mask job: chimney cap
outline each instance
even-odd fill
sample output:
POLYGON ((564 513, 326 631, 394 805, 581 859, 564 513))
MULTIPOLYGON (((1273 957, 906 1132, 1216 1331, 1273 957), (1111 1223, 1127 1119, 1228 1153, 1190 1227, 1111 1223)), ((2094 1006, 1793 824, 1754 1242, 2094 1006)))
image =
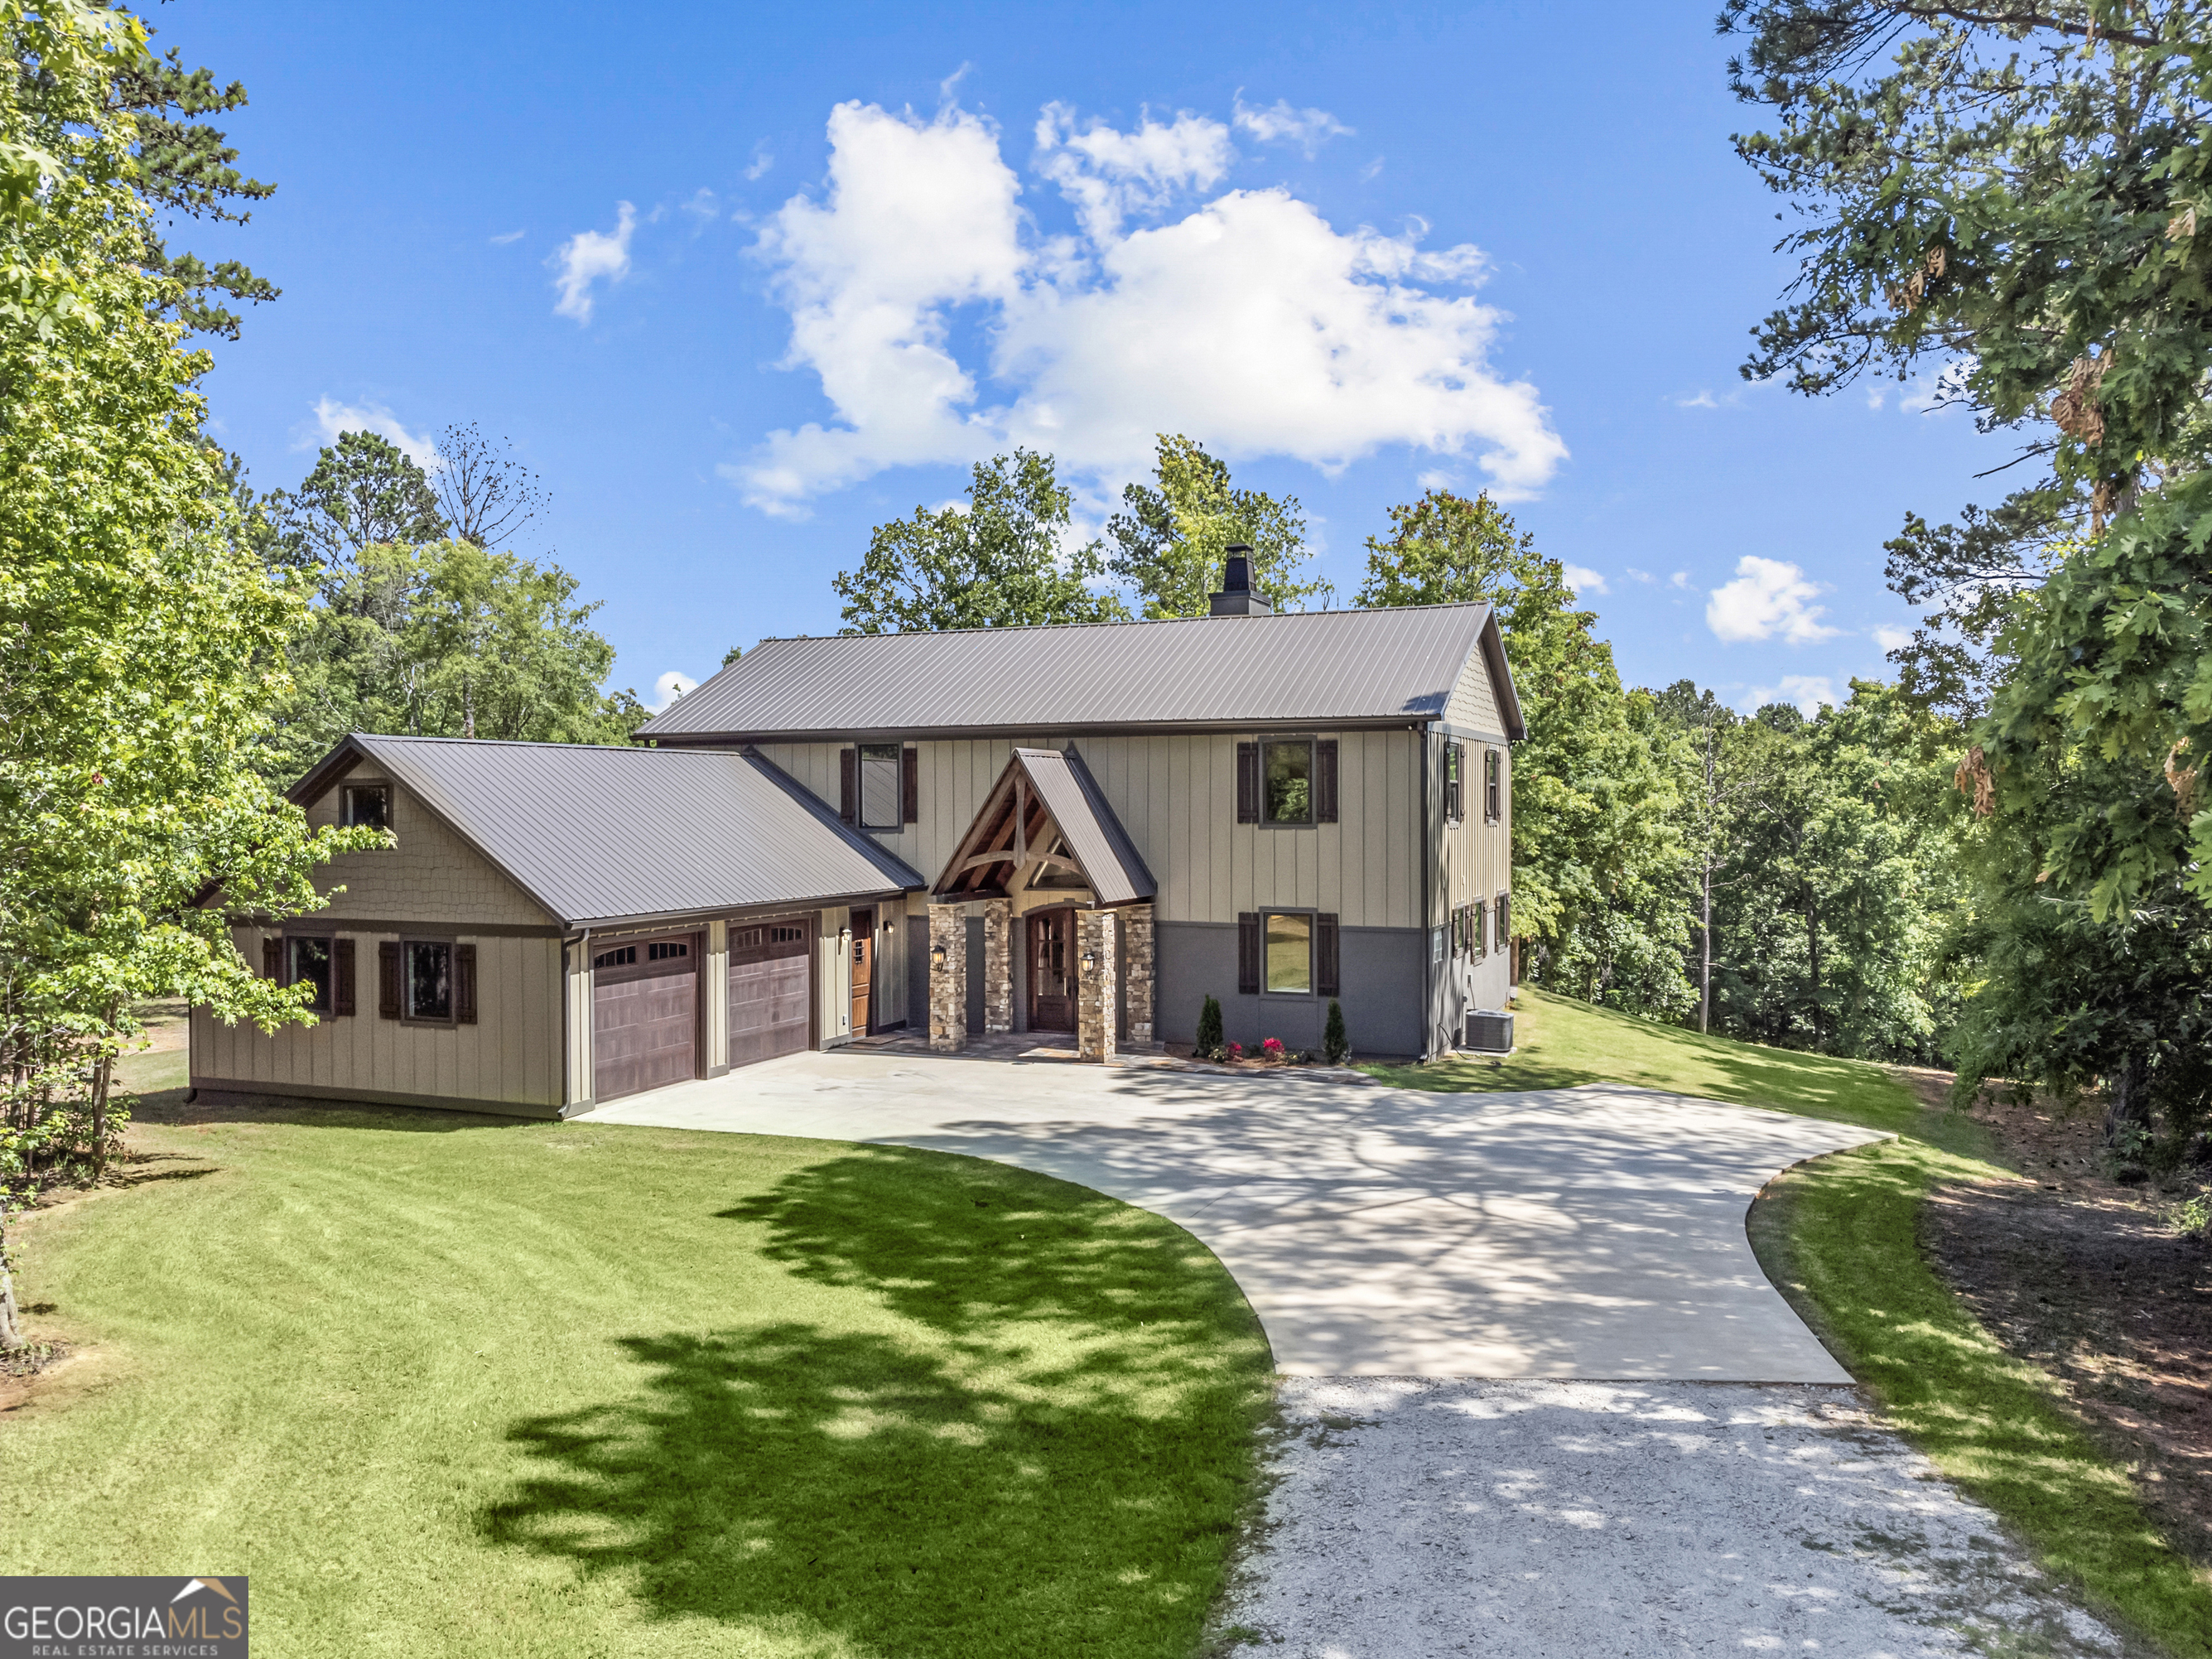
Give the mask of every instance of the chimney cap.
POLYGON ((1249 592, 1250 588, 1249 556, 1252 550, 1250 544, 1243 543, 1229 544, 1226 549, 1227 558, 1224 576, 1224 591, 1234 592, 1249 592))

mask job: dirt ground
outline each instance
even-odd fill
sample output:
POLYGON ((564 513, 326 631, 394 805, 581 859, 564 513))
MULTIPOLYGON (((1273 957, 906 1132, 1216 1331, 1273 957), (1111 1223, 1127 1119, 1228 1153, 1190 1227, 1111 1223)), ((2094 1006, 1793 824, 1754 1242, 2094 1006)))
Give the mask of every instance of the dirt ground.
MULTIPOLYGON (((1923 1213, 1923 1243, 1931 1261, 1999 1341, 2055 1378, 2088 1431, 2132 1472, 2137 1489, 2178 1549, 2212 1566, 2212 1245, 2178 1237, 2169 1218, 2175 1203, 2200 1185, 2212 1185, 2212 1170, 2179 1183, 2124 1186, 2108 1178, 2100 1149, 2100 1124, 2094 1112, 2067 1116, 1988 1099, 1972 1109, 2022 1179, 1939 1188, 1923 1213)), ((1948 1073, 1895 1067, 1931 1107, 1948 1103, 1948 1073)))

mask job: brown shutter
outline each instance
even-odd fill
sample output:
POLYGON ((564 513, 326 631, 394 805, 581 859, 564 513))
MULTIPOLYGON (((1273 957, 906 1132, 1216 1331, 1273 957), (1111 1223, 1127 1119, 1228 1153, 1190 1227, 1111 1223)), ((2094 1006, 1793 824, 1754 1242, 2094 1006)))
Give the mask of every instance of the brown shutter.
POLYGON ((1316 741, 1315 758, 1315 816, 1316 823, 1335 823, 1339 821, 1339 742, 1335 739, 1323 739, 1316 741))
POLYGON ((456 1024, 474 1024, 477 1023, 477 945, 472 943, 462 942, 454 946, 454 1006, 456 1024))
POLYGON ((1315 934, 1316 964, 1315 969, 1316 994, 1321 997, 1335 998, 1340 994, 1340 979, 1339 963, 1339 917, 1334 914, 1323 913, 1316 915, 1315 934))
POLYGON ((840 750, 840 817, 848 824, 856 824, 858 817, 858 760, 856 748, 847 748, 840 750))
POLYGON ((354 1016, 356 1012, 356 940, 342 937, 335 939, 332 945, 332 1012, 335 1017, 354 1016))
POLYGON ((283 963, 283 943, 281 938, 266 937, 262 940, 263 976, 272 981, 282 981, 283 963))
POLYGON ((1239 992, 1243 994, 1257 994, 1261 988, 1261 931, 1260 916, 1253 913, 1240 913, 1238 916, 1238 961, 1239 992))
POLYGON ((902 823, 909 824, 918 823, 918 750, 908 745, 902 750, 902 823))
POLYGON ((1259 744, 1255 742, 1239 742, 1237 746, 1237 821, 1240 823, 1256 823, 1259 820, 1259 801, 1261 787, 1259 744))
POLYGON ((388 940, 379 943, 379 1014, 381 1018, 396 1020, 401 1018, 402 1000, 402 973, 401 946, 398 942, 388 940))
POLYGON ((1448 745, 1446 816, 1449 822, 1459 822, 1463 816, 1464 768, 1464 746, 1455 743, 1448 745))

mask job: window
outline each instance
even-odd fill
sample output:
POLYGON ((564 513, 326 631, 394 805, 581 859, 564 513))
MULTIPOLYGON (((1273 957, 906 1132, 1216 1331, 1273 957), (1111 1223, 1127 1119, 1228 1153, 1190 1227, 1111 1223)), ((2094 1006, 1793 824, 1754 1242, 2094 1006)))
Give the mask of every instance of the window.
POLYGON ((1313 988, 1313 917, 1307 914, 1268 913, 1265 918, 1265 991, 1274 994, 1311 994, 1313 988))
POLYGON ((386 784, 346 786, 343 792, 343 820, 347 826, 368 826, 387 830, 391 827, 389 788, 386 784))
POLYGON ((405 1019, 450 1024, 453 1018, 453 945, 447 941, 409 940, 403 946, 404 1016, 405 1019))
POLYGON ((1501 818, 1501 798, 1502 758, 1499 750, 1491 748, 1485 750, 1485 813, 1486 820, 1493 823, 1501 818))
POLYGON ((1265 822, 1273 823, 1306 824, 1313 822, 1314 745, 1310 739, 1267 742, 1263 746, 1265 822))
POLYGON ((314 987, 313 996, 308 1006, 320 1014, 334 1012, 332 958, 332 942, 330 939, 295 937, 286 939, 285 982, 292 984, 307 983, 314 987))
POLYGON ((861 828, 875 830, 895 830, 901 827, 901 747, 896 744, 866 744, 860 747, 861 828))
POLYGON ((1446 745, 1444 757, 1445 811, 1448 822, 1458 823, 1463 817, 1463 744, 1452 743, 1446 745))
MULTIPOLYGON (((647 949, 647 960, 665 960, 688 957, 689 951, 688 941, 661 941, 649 944, 647 949)), ((635 947, 629 947, 631 960, 635 960, 635 947)))
POLYGON ((1485 902, 1478 900, 1470 907, 1471 926, 1470 936, 1472 954, 1479 957, 1486 956, 1489 948, 1486 940, 1487 920, 1486 905, 1485 902))
POLYGON ((599 953, 593 957, 593 968, 606 969, 634 964, 637 961, 636 946, 629 945, 599 953))

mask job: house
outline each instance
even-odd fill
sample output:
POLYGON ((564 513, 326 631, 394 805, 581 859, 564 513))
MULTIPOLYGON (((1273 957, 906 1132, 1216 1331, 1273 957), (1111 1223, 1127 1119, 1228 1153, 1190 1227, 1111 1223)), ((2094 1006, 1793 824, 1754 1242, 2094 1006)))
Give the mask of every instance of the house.
POLYGON ((375 823, 393 831, 395 848, 334 860, 329 908, 283 923, 234 917, 240 949, 274 977, 312 982, 319 1023, 266 1034, 193 1016, 192 1083, 206 1090, 450 1105, 545 1117, 791 1052, 902 1030, 954 1050, 975 1033, 1066 1031, 1086 1056, 1193 1038, 1204 998, 1218 998, 1230 1040, 1317 1048, 1334 1000, 1361 1053, 1424 1057, 1458 1044, 1469 1012, 1502 1006, 1510 990, 1510 746, 1523 731, 1497 623, 1486 605, 1272 615, 1233 555, 1212 617, 1140 623, 766 641, 641 729, 645 749, 354 735, 290 792, 314 823, 375 823))

